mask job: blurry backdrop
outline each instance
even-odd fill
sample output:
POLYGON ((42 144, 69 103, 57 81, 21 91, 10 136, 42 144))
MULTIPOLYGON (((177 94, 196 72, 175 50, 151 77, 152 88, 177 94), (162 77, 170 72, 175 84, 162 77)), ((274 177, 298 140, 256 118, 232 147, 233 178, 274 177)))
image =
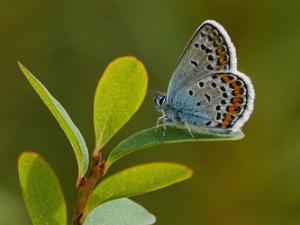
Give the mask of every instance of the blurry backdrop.
MULTIPOLYGON (((92 115, 94 91, 98 80, 107 63, 117 56, 134 55, 144 62, 149 73, 149 90, 165 90, 177 60, 184 46, 199 24, 208 19, 215 19, 225 26, 237 48, 239 69, 250 76, 256 89, 257 96, 253 115, 244 128, 246 136, 243 140, 234 142, 174 144, 157 147, 136 153, 120 161, 113 167, 111 172, 117 171, 128 166, 153 161, 174 161, 189 165, 196 173, 189 181, 135 199, 158 217, 157 225, 300 225, 300 65, 299 61, 300 43, 300 28, 299 1, 292 1, 186 0, 89 0, 57 1, 53 0, 7 1, 2 0, 0 11, 0 194, 0 225, 30 225, 18 183, 17 162, 19 154, 25 150, 36 151, 46 158, 54 168, 60 180, 68 202, 69 213, 73 209, 76 197, 75 182, 77 170, 71 147, 57 123, 17 68, 17 60, 21 61, 39 78, 66 108, 75 122, 82 131, 90 148, 93 149, 94 139, 92 115)), ((136 131, 155 125, 158 114, 153 107, 152 99, 149 94, 140 110, 125 127, 114 138, 106 149, 110 149, 122 139, 136 131)))

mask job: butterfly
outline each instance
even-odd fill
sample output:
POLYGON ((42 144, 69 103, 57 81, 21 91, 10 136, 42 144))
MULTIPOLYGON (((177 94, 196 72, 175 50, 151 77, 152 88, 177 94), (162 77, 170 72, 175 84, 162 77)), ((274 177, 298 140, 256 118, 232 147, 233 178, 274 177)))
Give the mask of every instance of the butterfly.
POLYGON ((167 93, 158 92, 154 98, 154 104, 157 110, 162 112, 162 116, 157 119, 157 127, 162 120, 164 123, 164 132, 167 124, 171 123, 179 127, 187 128, 192 136, 191 129, 203 129, 210 132, 227 133, 239 130, 246 122, 249 118, 253 110, 254 99, 255 95, 254 88, 249 77, 237 70, 237 61, 235 48, 229 36, 224 28, 217 21, 207 20, 201 24, 188 43, 180 57, 172 77, 169 83, 167 93))

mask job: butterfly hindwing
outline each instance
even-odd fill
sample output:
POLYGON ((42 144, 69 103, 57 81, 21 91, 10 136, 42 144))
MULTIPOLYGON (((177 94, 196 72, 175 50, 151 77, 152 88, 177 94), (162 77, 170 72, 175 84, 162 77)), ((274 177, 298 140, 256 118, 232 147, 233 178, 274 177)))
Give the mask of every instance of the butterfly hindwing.
POLYGON ((183 88, 176 93, 174 97, 173 105, 179 113, 181 120, 192 126, 219 129, 238 129, 247 121, 252 111, 254 95, 253 87, 247 76, 239 72, 223 72, 221 73, 215 73, 200 79, 189 86, 183 88))
POLYGON ((182 88, 188 86, 211 73, 226 70, 236 70, 236 51, 225 29, 219 24, 217 22, 207 20, 197 30, 184 50, 178 62, 177 67, 169 84, 167 96, 168 96, 167 102, 171 103, 176 92, 182 88))

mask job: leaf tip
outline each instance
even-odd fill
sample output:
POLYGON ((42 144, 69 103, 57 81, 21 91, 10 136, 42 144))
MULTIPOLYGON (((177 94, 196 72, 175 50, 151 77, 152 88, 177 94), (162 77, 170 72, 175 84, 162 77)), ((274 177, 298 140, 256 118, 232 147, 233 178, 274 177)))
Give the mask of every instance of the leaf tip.
POLYGON ((186 179, 188 179, 192 177, 194 173, 194 171, 192 169, 185 165, 180 163, 176 163, 172 162, 173 163, 169 163, 180 168, 184 171, 185 171, 186 175, 186 179))
POLYGON ((143 62, 138 59, 137 57, 130 55, 124 55, 126 56, 122 56, 117 58, 113 60, 110 64, 112 64, 117 61, 122 60, 126 60, 131 61, 138 64, 142 70, 143 72, 144 77, 145 75, 146 82, 148 82, 148 73, 145 66, 143 62))
POLYGON ((135 56, 129 55, 126 55, 118 57, 111 62, 113 62, 117 60, 123 59, 124 60, 131 60, 136 62, 140 62, 139 61, 135 56))
POLYGON ((49 166, 50 166, 48 162, 46 161, 44 157, 43 157, 39 154, 35 152, 31 151, 26 151, 22 153, 19 156, 18 161, 18 165, 20 165, 21 161, 24 159, 28 158, 32 158, 37 159, 41 161, 49 166))
POLYGON ((24 152, 19 156, 18 163, 19 180, 23 195, 24 200, 31 219, 33 224, 57 224, 57 220, 61 222, 58 224, 66 224, 67 217, 65 200, 60 186, 59 181, 53 170, 47 161, 41 156, 37 153, 33 152, 24 152), (45 203, 47 201, 47 208, 42 207, 45 203), (38 190, 41 190, 41 187, 43 191, 36 194, 38 190))
POLYGON ((19 162, 23 159, 29 157, 38 157, 39 155, 35 152, 25 151, 27 152, 23 152, 19 155, 18 162, 19 162))
POLYGON ((24 71, 28 71, 26 67, 19 61, 17 61, 17 63, 22 72, 24 71))
POLYGON ((32 73, 19 61, 17 61, 19 68, 23 74, 27 79, 30 77, 34 77, 32 73))
POLYGON ((148 77, 146 69, 143 63, 133 56, 122 56, 112 60, 105 69, 98 83, 94 99, 94 122, 96 141, 96 148, 101 148, 124 126, 140 107, 146 95, 148 83, 148 77), (119 91, 111 92, 112 88, 113 88, 119 91), (122 113, 122 117, 117 116, 122 113))

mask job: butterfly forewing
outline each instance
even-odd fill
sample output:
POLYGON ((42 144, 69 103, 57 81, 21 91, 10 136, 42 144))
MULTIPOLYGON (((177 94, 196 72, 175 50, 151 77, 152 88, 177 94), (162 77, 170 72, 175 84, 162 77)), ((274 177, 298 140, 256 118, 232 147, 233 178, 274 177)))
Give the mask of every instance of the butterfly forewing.
POLYGON ((174 96, 177 91, 192 84, 211 73, 220 71, 231 70, 236 70, 236 56, 235 49, 225 29, 215 21, 205 21, 197 30, 183 52, 178 62, 177 67, 169 84, 167 95, 167 103, 172 103, 174 96))

